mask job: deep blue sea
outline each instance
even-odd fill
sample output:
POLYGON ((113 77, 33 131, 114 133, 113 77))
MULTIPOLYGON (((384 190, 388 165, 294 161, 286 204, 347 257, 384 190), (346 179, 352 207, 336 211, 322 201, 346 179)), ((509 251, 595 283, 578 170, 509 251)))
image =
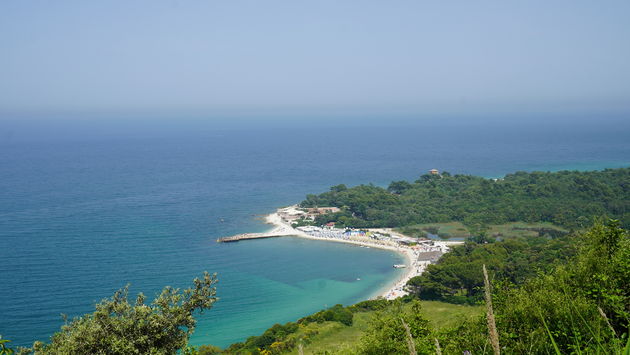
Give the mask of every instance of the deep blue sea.
POLYGON ((391 267, 400 257, 390 252, 288 237, 217 245, 216 237, 268 229, 258 218, 278 207, 298 202, 308 193, 317 193, 339 183, 384 185, 393 180, 413 180, 431 168, 494 177, 519 170, 603 169, 630 165, 630 130, 627 125, 586 124, 572 125, 457 125, 437 123, 429 126, 389 127, 329 127, 217 129, 187 136, 163 134, 159 137, 68 137, 44 140, 0 140, 0 334, 18 345, 29 345, 35 340, 45 340, 62 325, 61 313, 74 317, 92 311, 94 304, 130 282, 132 296, 141 291, 152 297, 165 285, 184 287, 205 270, 219 273, 218 295, 220 299, 213 309, 201 315, 192 343, 225 346, 260 332, 273 324, 290 321, 336 303, 349 304, 368 298, 400 275, 391 267))

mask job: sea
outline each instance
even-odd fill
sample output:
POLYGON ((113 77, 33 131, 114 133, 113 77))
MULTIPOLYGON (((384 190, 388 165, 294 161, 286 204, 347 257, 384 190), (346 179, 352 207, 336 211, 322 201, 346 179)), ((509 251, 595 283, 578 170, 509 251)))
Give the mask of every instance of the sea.
POLYGON ((26 346, 37 340, 46 341, 63 324, 62 313, 71 318, 93 311, 96 303, 129 284, 130 298, 142 291, 151 300, 165 285, 184 288, 205 271, 218 274, 217 301, 212 309, 197 315, 198 323, 190 342, 194 345, 211 344, 223 347, 258 334, 274 324, 289 322, 335 304, 349 305, 376 295, 401 277, 401 271, 391 266, 402 261, 400 256, 390 251, 288 237, 220 244, 216 238, 244 232, 261 232, 270 228, 260 218, 280 207, 301 202, 307 194, 325 192, 334 184, 386 186, 392 180, 414 180, 431 169, 496 178, 515 171, 592 170, 630 166, 630 125, 617 121, 608 124, 595 120, 577 124, 521 123, 465 124, 435 122, 429 125, 388 125, 386 120, 380 125, 340 125, 266 126, 262 124, 150 135, 78 133, 22 139, 12 134, 0 137, 0 334, 15 346, 26 346))

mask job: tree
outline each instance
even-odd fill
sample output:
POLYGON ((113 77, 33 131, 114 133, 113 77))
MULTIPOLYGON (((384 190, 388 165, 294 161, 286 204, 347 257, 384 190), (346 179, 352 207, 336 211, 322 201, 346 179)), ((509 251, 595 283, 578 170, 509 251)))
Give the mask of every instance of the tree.
MULTIPOLYGON (((598 221, 587 231, 572 237, 577 240, 577 254, 554 266, 552 270, 538 273, 522 282, 517 283, 496 277, 494 283, 492 299, 497 329, 500 333, 501 345, 509 354, 627 354, 630 349, 628 337, 628 325, 630 321, 630 291, 627 284, 630 279, 630 234, 621 228, 615 219, 604 223, 598 221)), ((488 348, 487 337, 478 335, 486 333, 486 321, 481 316, 477 321, 464 323, 442 333, 439 337, 440 344, 444 345, 445 353, 454 353, 469 349, 474 353, 482 353, 488 348)), ((483 245, 476 248, 494 247, 496 245, 483 245)), ((543 249, 549 249, 550 244, 545 244, 543 249)))
POLYGON ((36 341, 32 349, 26 349, 21 353, 50 354, 173 354, 187 346, 189 336, 193 333, 196 323, 192 313, 210 309, 216 301, 216 276, 205 272, 202 279, 194 278, 193 287, 183 290, 165 287, 157 298, 149 305, 145 304, 145 297, 141 292, 132 305, 128 301, 128 286, 116 292, 112 297, 97 304, 95 312, 75 319, 61 327, 61 331, 53 335, 49 345, 36 341))
POLYGON ((348 189, 346 185, 344 184, 341 184, 331 187, 331 191, 336 192, 342 192, 347 190, 348 189))
POLYGON ((477 226, 504 224, 510 222, 548 222, 571 229, 588 226, 588 219, 579 216, 606 216, 620 220, 622 228, 630 228, 630 183, 630 168, 590 172, 522 173, 509 174, 498 181, 465 175, 423 175, 416 182, 393 181, 387 189, 370 185, 347 187, 343 185, 333 186, 330 191, 317 195, 310 195, 299 205, 303 207, 332 206, 342 208, 342 213, 327 215, 328 222, 336 221, 338 225, 366 228, 377 227, 399 227, 423 224, 458 221, 473 229, 477 226))
POLYGON ((185 348, 181 353, 183 355, 216 355, 221 353, 222 349, 219 347, 213 345, 207 344, 209 345, 202 345, 197 348, 191 347, 190 346, 185 348))
POLYGON ((627 230, 621 229, 619 220, 608 220, 605 224, 598 220, 593 227, 581 236, 580 241, 581 248, 575 261, 567 266, 571 282, 570 287, 581 293, 586 297, 595 301, 608 316, 616 331, 621 334, 628 333, 630 321, 630 234, 627 230))
POLYGON ((401 181, 397 181, 391 182, 387 189, 390 192, 396 194, 401 194, 412 187, 412 186, 409 182, 402 180, 401 181))

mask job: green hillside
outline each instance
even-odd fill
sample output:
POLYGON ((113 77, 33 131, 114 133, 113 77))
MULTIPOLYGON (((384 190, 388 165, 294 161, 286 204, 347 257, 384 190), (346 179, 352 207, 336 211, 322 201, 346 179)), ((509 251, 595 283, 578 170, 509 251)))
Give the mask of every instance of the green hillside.
MULTIPOLYGON (((393 301, 379 300, 367 301, 348 307, 337 306, 283 326, 277 324, 263 334, 223 350, 222 354, 400 354, 412 354, 410 343, 417 354, 443 354, 462 354, 465 350, 475 354, 493 354, 494 344, 506 354, 628 354, 630 350, 628 327, 630 323, 630 234, 619 226, 617 221, 612 220, 605 223, 598 222, 587 231, 576 233, 557 240, 551 240, 557 247, 541 244, 540 240, 507 254, 519 254, 511 260, 503 260, 505 269, 489 269, 489 287, 480 286, 481 293, 488 289, 493 305, 493 311, 489 311, 487 302, 482 298, 477 299, 473 306, 422 300, 414 295, 393 301), (517 260, 525 261, 541 252, 541 247, 551 249, 536 261, 541 272, 526 272, 514 279, 507 270, 523 271, 517 260), (560 262, 549 257, 559 252, 565 256, 560 262), (489 332, 489 317, 496 326, 496 332, 489 332), (346 312, 352 312, 352 323, 347 322, 346 312)), ((454 267, 443 273, 462 280, 471 275, 482 274, 483 260, 491 261, 494 249, 482 249, 491 244, 495 248, 504 248, 503 242, 476 245, 468 244, 449 257, 461 260, 459 267, 454 267)), ((439 286, 449 287, 450 277, 432 280, 439 286)))
POLYGON ((400 181, 392 182, 387 189, 371 185, 362 185, 349 188, 344 185, 333 186, 328 192, 317 195, 310 195, 301 203, 301 207, 332 206, 342 208, 341 212, 320 217, 316 223, 335 222, 339 225, 355 227, 400 227, 431 223, 460 222, 475 233, 479 230, 485 230, 490 225, 501 225, 512 222, 527 222, 532 223, 547 222, 570 229, 575 229, 590 225, 594 216, 606 216, 620 220, 625 228, 630 227, 630 168, 586 172, 572 171, 548 172, 519 172, 507 175, 502 179, 489 179, 467 175, 451 175, 445 172, 440 175, 424 175, 414 182, 400 181))

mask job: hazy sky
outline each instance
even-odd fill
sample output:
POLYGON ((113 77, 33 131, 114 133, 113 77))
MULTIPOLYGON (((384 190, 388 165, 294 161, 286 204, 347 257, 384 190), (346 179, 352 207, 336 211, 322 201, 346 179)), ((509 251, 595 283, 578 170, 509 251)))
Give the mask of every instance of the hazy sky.
POLYGON ((509 111, 530 110, 567 112, 591 110, 630 112, 630 1, 502 1, 376 1, 312 0, 138 1, 68 1, 0 0, 0 116, 62 114, 111 115, 209 115, 220 113, 400 112, 404 113, 509 111))

